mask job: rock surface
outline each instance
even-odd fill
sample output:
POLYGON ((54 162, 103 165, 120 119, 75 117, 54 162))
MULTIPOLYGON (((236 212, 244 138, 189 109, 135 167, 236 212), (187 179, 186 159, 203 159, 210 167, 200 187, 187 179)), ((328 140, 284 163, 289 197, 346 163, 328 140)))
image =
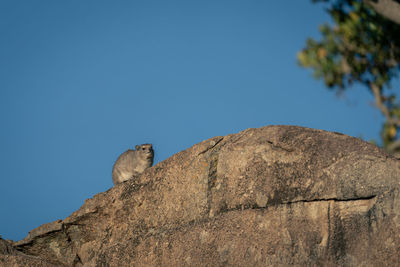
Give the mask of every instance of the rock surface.
POLYGON ((26 254, 37 256, 55 264, 71 266, 286 266, 290 265, 327 266, 343 265, 350 266, 397 266, 400 261, 400 162, 371 144, 340 134, 292 126, 268 126, 222 137, 215 137, 197 144, 146 170, 141 177, 120 184, 87 200, 81 208, 65 219, 44 225, 30 232, 26 238, 13 244, 16 248, 26 254))
POLYGON ((0 238, 0 266, 9 267, 17 267, 24 266, 29 267, 33 266, 42 267, 52 267, 57 266, 38 257, 27 255, 14 249, 11 243, 0 238))

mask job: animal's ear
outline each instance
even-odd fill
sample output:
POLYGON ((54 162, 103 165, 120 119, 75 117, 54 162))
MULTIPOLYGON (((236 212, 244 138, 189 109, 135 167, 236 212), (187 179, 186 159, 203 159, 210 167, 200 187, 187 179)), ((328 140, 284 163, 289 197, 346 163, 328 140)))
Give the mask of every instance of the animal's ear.
POLYGON ((140 148, 139 144, 138 146, 137 144, 135 147, 136 150, 139 150, 140 148))

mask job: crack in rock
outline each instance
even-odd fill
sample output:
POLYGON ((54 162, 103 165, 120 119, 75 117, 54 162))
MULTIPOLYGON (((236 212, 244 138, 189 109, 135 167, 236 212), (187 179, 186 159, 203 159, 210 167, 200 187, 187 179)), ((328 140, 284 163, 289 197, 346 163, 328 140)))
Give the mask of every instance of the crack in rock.
POLYGON ((270 144, 273 148, 279 149, 287 152, 293 152, 294 150, 295 149, 287 148, 283 147, 272 142, 273 141, 266 140, 266 142, 270 144))
POLYGON ((341 198, 326 198, 307 200, 299 200, 288 202, 280 203, 289 205, 291 204, 303 202, 303 203, 318 202, 327 201, 342 202, 355 201, 370 200, 376 198, 376 195, 372 195, 372 196, 363 197, 349 198, 339 199, 341 198))
POLYGON ((257 205, 256 203, 252 204, 242 205, 238 205, 234 208, 228 208, 221 210, 217 213, 220 214, 232 211, 240 211, 252 209, 257 210, 263 209, 267 209, 270 207, 282 205, 291 205, 299 203, 304 203, 325 202, 354 202, 361 201, 374 200, 376 199, 376 195, 372 195, 372 196, 363 197, 351 198, 343 198, 345 199, 337 198, 330 198, 312 199, 308 200, 306 199, 293 201, 278 203, 272 205, 262 206, 257 205))
POLYGON ((207 209, 210 216, 211 217, 215 216, 214 215, 211 206, 212 208, 212 194, 213 196, 212 190, 215 186, 215 185, 217 178, 217 167, 218 163, 219 151, 213 151, 210 156, 210 160, 209 165, 210 163, 208 174, 207 194, 207 209))
POLYGON ((214 140, 210 141, 210 146, 205 149, 206 150, 201 151, 198 155, 199 155, 203 154, 217 146, 217 145, 225 138, 221 137, 216 141, 214 140))

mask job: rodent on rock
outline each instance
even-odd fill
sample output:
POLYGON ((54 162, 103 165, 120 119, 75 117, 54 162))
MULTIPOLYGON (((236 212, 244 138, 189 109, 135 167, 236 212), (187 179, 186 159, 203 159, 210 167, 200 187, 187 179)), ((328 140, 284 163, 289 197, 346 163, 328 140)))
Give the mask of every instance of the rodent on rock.
POLYGON ((112 179, 115 185, 128 180, 136 177, 140 175, 146 169, 152 166, 154 158, 154 152, 152 144, 144 144, 140 145, 136 145, 135 150, 129 149, 120 155, 116 161, 113 167, 112 172, 112 179))

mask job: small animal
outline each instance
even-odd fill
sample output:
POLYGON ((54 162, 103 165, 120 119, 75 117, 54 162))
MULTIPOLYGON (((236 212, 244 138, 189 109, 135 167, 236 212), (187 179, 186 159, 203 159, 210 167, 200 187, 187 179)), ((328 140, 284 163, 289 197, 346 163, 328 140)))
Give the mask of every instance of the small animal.
POLYGON ((146 169, 152 166, 154 157, 154 152, 151 144, 144 144, 140 145, 136 145, 135 150, 129 149, 119 156, 114 165, 112 171, 112 179, 115 185, 133 178, 139 176, 146 169))

